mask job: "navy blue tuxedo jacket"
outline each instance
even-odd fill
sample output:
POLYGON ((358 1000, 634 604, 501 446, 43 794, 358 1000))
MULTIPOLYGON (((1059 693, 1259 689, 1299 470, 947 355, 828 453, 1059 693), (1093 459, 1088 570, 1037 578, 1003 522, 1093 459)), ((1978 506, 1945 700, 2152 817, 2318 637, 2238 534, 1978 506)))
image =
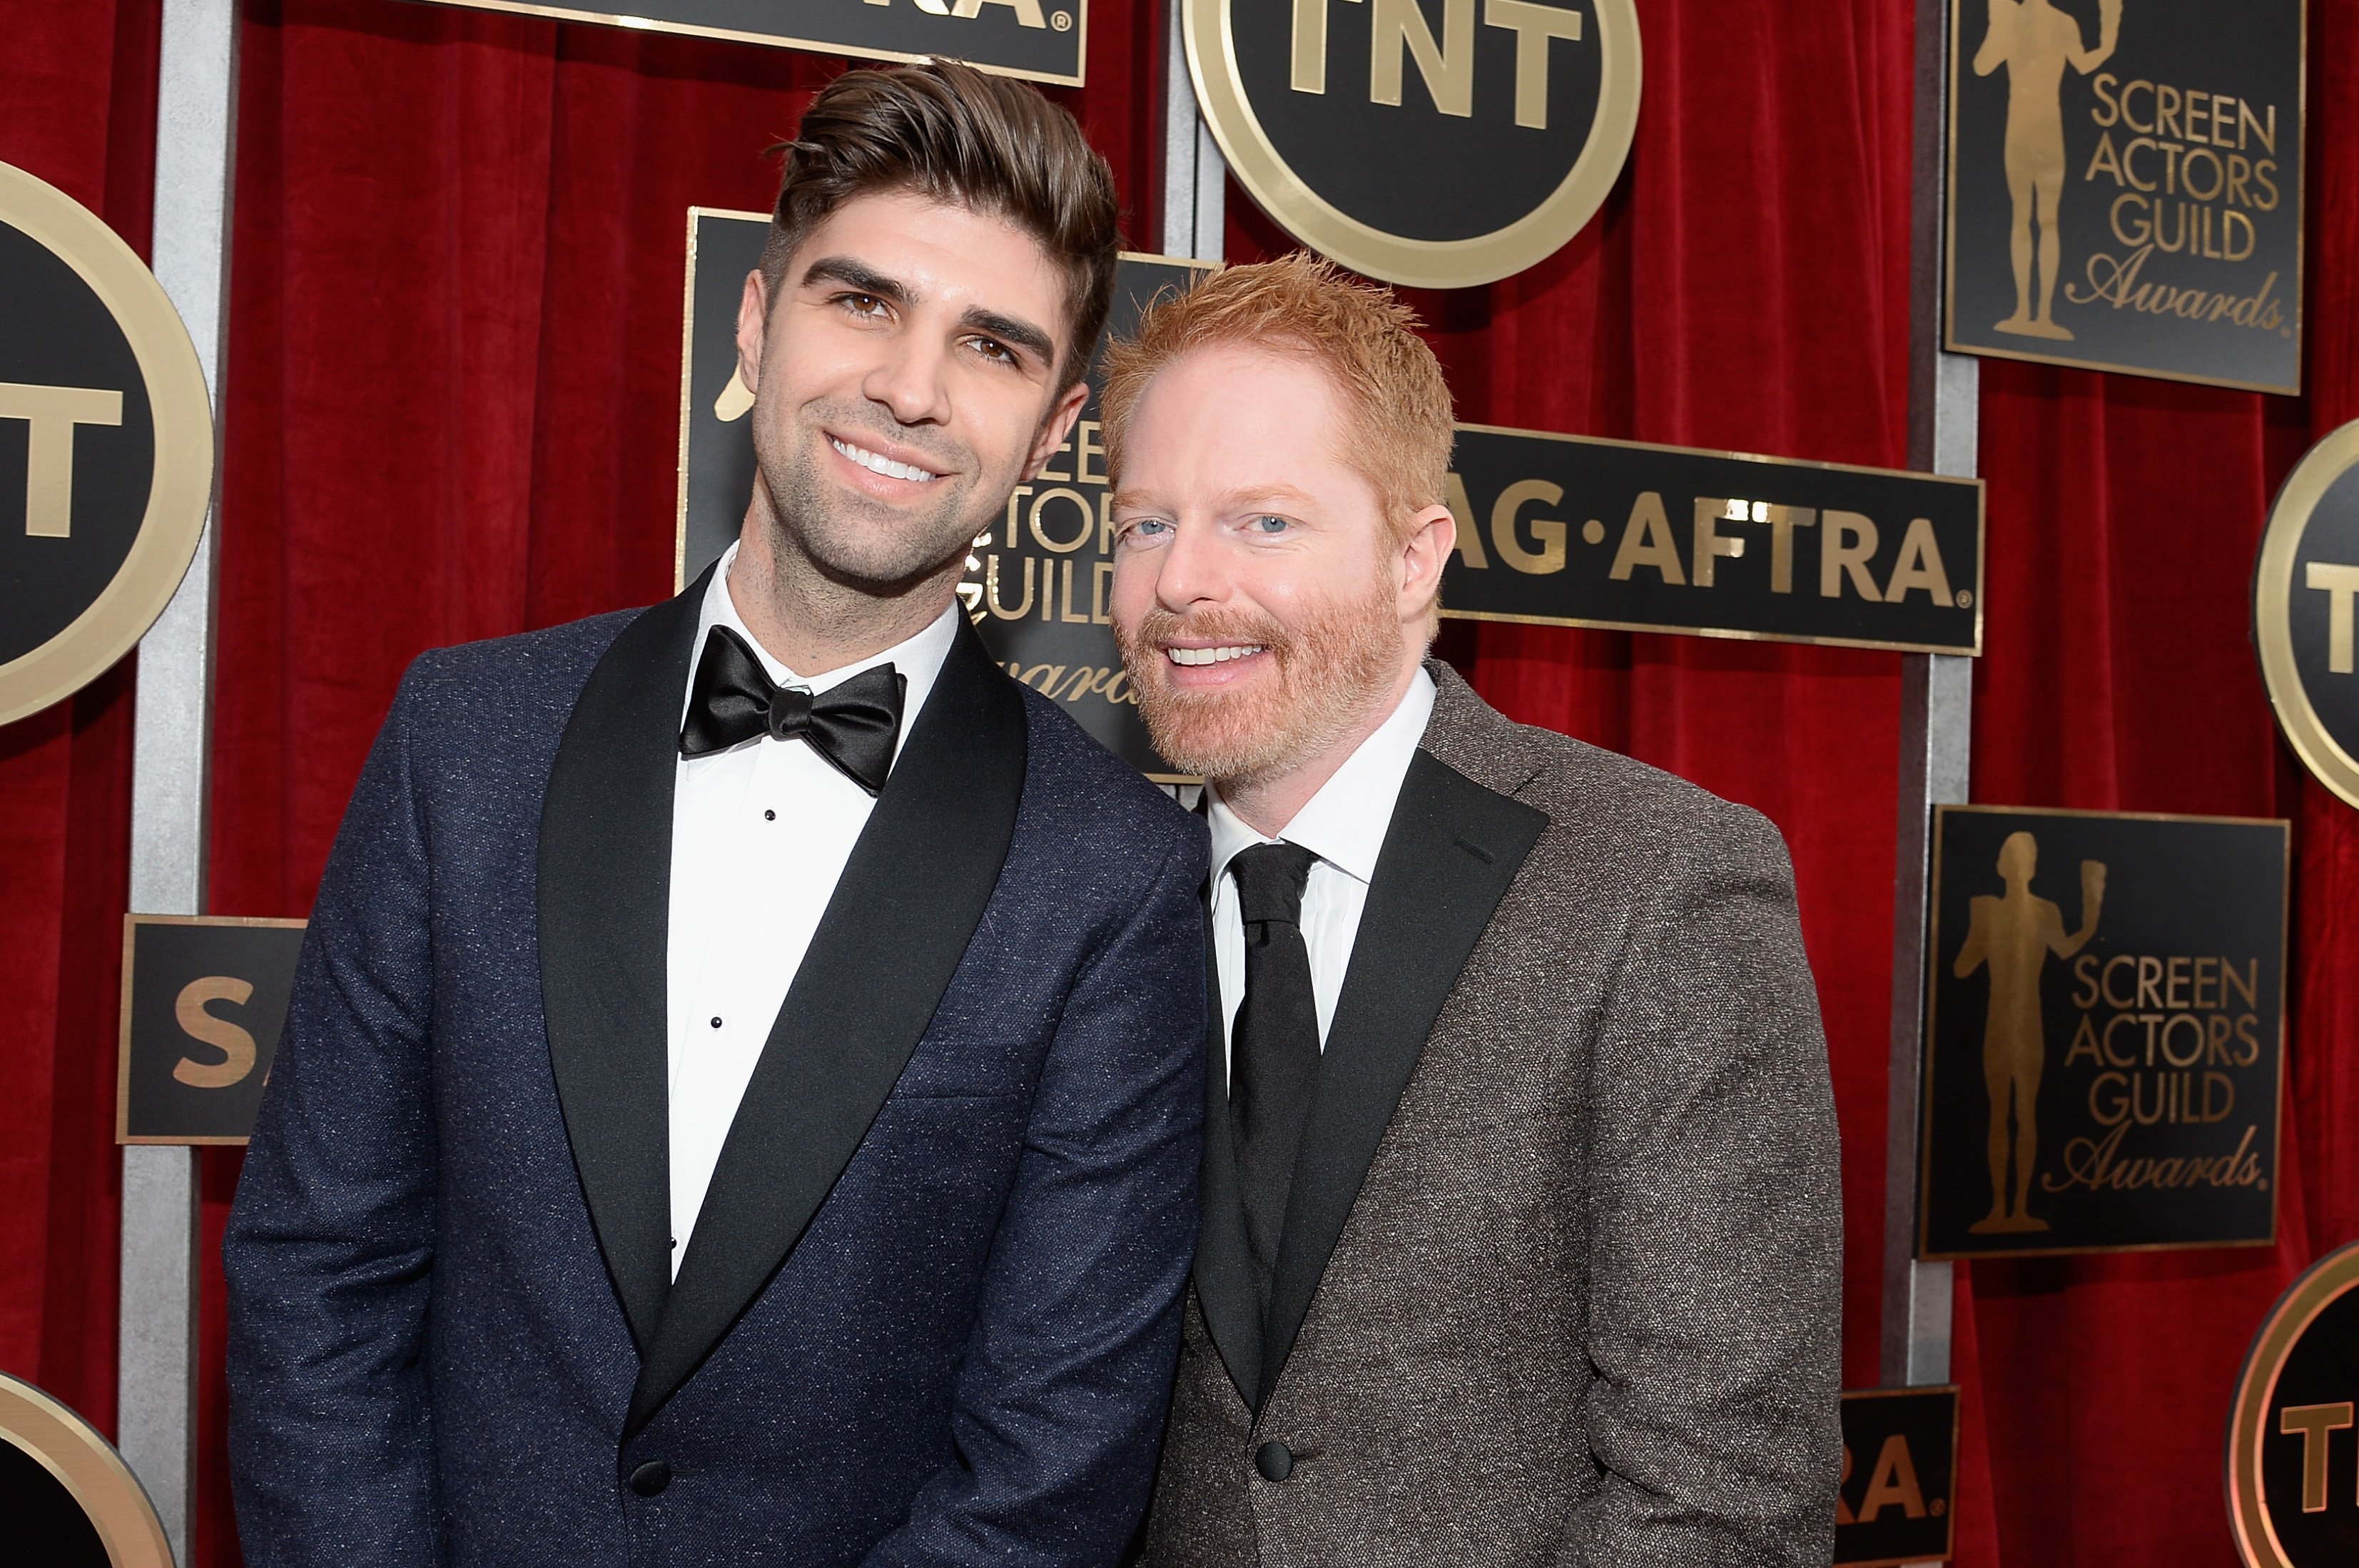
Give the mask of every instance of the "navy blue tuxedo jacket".
POLYGON ((843 874, 743 1099, 675 1283, 669 1270, 666 975, 673 762, 701 585, 663 606, 424 655, 408 674, 355 791, 329 863, 227 1234, 232 1465, 245 1556, 253 1566, 1112 1563, 1144 1510, 1169 1390, 1195 1228, 1206 1046, 1201 827, 961 634, 843 874))

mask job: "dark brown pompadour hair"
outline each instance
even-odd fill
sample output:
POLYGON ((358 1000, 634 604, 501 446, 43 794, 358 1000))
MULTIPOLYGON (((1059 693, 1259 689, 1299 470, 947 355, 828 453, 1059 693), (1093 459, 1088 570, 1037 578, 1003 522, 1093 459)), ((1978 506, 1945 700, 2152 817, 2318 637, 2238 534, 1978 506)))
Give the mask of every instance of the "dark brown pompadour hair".
POLYGON ((1027 84, 986 74, 958 62, 937 59, 916 66, 851 70, 832 81, 807 109, 795 139, 780 146, 785 166, 760 267, 773 299, 797 246, 838 209, 860 195, 903 189, 1003 218, 1031 235, 1063 271, 1071 336, 1057 386, 1061 393, 1082 378, 1109 308, 1120 250, 1119 212, 1111 173, 1071 114, 1027 84))

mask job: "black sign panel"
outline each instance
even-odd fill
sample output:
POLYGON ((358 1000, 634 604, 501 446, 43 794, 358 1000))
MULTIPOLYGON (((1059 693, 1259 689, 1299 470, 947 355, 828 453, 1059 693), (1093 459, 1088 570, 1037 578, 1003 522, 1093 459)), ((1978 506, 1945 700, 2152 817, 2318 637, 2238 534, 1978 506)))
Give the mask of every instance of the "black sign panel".
POLYGON ((1461 425, 1449 500, 1459 522, 1459 544, 1443 585, 1444 615, 1976 654, 1980 652, 1983 497, 1981 481, 1461 425))
MULTIPOLYGON (((1160 292, 1186 287, 1201 265, 1153 256, 1125 255, 1118 273, 1114 302, 1087 373, 1091 393, 1071 438, 1033 482, 1016 488, 1000 524, 977 538, 958 593, 986 647, 1017 677, 1057 701, 1100 742, 1154 778, 1181 782, 1149 742, 1114 641, 1107 604, 1113 568, 1112 516, 1097 396, 1100 363, 1108 341, 1133 333, 1141 311, 1160 292)), ((690 210, 687 341, 684 353, 679 583, 683 587, 723 554, 738 535, 751 491, 754 466, 748 398, 736 374, 735 320, 745 277, 756 265, 768 222, 766 215, 690 210)))
POLYGON ((126 1143, 244 1143, 249 1134, 288 1011, 304 921, 132 915, 126 917, 116 1141, 126 1143))
POLYGON ((1487 283, 1530 266, 1556 250, 1593 215, 1623 167, 1635 128, 1641 79, 1637 19, 1630 0, 1180 0, 1198 101, 1237 178, 1276 221, 1306 243, 1367 275, 1403 284, 1449 287, 1487 283))
POLYGON ((2247 1568, 2340 1568, 2359 1560, 2359 1244, 2352 1244, 2318 1261, 2277 1302, 2254 1341, 2238 1380, 2226 1440, 2227 1498, 2234 1537, 2247 1568))
POLYGON ((212 453, 210 406, 191 346, 161 288, 123 241, 67 196, 18 169, 0 165, 0 724, 67 697, 127 652, 167 604, 196 547, 210 492, 212 453))
POLYGON ((1948 342, 1951 350, 2288 393, 2299 391, 2300 353, 2304 0, 1951 0, 1948 342))
POLYGON ((6 1520, 7 1560, 49 1568, 171 1568, 172 1557, 160 1523, 144 1491, 114 1447, 81 1417, 34 1386, 0 1373, 0 1519, 6 1520))
POLYGON ((2266 1243, 2274 1238, 2289 838, 2287 822, 1945 806, 1935 808, 1919 1255, 1941 1258, 2266 1243))
POLYGON ((1083 85, 1089 0, 625 0, 628 9, 612 9, 594 4, 548 4, 528 0, 437 0, 441 4, 766 44, 873 59, 912 61, 940 54, 996 73, 1069 86, 1083 85))
POLYGON ((1838 1500, 1834 1563, 1837 1568, 1886 1568, 1894 1564, 1948 1560, 1951 1551, 1959 1391, 1955 1386, 1847 1390, 1842 1395, 1843 1479, 1838 1500))
POLYGON ((2287 741, 2314 775, 2348 803, 2359 805, 2359 659, 2354 659, 2354 601, 2359 600, 2359 421, 2336 430, 2304 457, 2282 487, 2262 541, 2255 578, 2255 641, 2272 704, 2287 741))

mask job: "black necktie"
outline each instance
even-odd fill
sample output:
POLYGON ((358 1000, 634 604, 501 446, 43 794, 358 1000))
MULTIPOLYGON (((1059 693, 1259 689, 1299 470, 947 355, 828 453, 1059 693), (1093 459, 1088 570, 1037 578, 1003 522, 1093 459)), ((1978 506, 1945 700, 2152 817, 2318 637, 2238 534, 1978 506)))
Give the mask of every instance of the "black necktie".
POLYGON ((1245 1211, 1246 1239, 1266 1313, 1296 1160, 1317 1082, 1321 1052, 1309 955, 1300 923, 1301 902, 1314 855, 1299 846, 1283 842, 1245 849, 1230 860, 1245 933, 1245 988, 1231 1032, 1229 1106, 1245 1211))
POLYGON ((679 744, 682 756, 696 757, 724 750, 766 734, 780 740, 804 739, 820 755, 874 796, 881 791, 894 761, 906 685, 890 664, 872 667, 819 695, 772 682, 756 654, 732 630, 712 627, 697 667, 679 744))

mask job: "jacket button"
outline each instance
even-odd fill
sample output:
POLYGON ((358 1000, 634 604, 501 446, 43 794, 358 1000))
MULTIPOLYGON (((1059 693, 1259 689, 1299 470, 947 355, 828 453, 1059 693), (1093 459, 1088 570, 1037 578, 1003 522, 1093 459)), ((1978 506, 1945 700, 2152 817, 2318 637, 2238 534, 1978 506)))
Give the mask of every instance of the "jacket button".
POLYGON ((637 1466, 630 1475, 627 1484, 633 1492, 643 1498, 652 1498, 665 1491, 673 1477, 671 1468, 665 1461, 653 1460, 637 1466))
POLYGON ((1268 1482, 1280 1483, 1288 1478, 1294 1465, 1294 1454, 1285 1443, 1273 1440, 1262 1444, 1255 1454, 1255 1462, 1259 1474, 1268 1482))

